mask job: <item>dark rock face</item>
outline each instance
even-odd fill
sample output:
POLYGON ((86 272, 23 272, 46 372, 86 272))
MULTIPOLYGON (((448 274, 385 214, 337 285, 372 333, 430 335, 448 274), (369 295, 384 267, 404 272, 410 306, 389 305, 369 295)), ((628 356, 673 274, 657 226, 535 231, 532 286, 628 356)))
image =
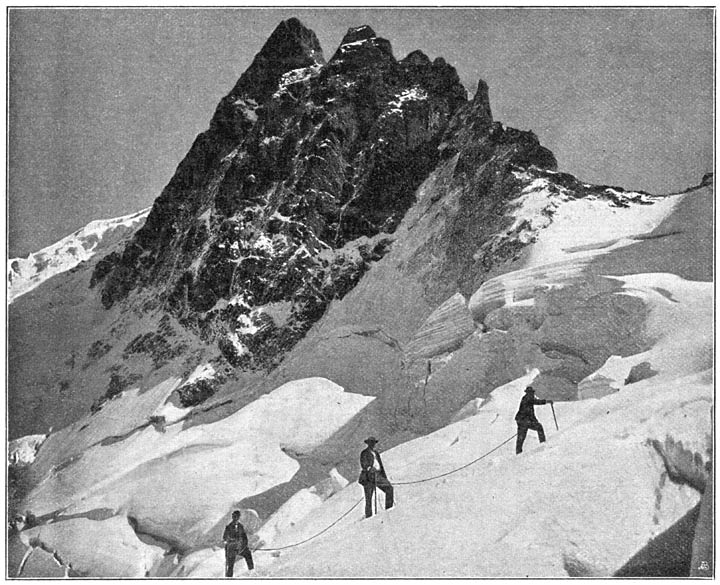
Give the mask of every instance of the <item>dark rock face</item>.
POLYGON ((431 61, 419 50, 397 62, 389 41, 377 37, 369 26, 350 29, 327 65, 315 34, 294 18, 280 24, 230 93, 220 102, 207 131, 198 138, 157 201, 144 226, 122 253, 99 262, 91 283, 100 286, 103 304, 108 308, 134 291, 150 290, 152 299, 145 307, 163 307, 208 342, 215 342, 229 363, 244 369, 271 369, 322 315, 330 301, 349 292, 373 263, 389 251, 397 225, 414 202, 415 191, 441 161, 462 151, 458 169, 472 177, 481 172, 480 182, 492 195, 497 177, 511 165, 556 167, 555 158, 529 133, 507 129, 492 120, 486 83, 481 81, 471 103, 453 67, 440 58, 431 61))

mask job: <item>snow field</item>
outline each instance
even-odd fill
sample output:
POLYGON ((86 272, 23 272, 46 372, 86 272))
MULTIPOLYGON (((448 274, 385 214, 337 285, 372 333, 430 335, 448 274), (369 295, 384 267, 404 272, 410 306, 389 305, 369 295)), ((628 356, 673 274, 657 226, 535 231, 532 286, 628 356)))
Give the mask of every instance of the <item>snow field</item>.
POLYGON ((100 411, 88 416, 57 432, 50 434, 39 451, 33 469, 40 476, 47 474, 51 468, 58 466, 89 448, 110 437, 121 437, 148 422, 148 412, 154 411, 163 405, 180 382, 180 378, 171 378, 142 393, 138 388, 131 388, 105 403, 100 411))
POLYGON ((678 195, 656 200, 652 205, 635 205, 628 208, 611 206, 608 201, 592 197, 568 200, 566 194, 549 189, 547 179, 534 179, 514 202, 513 225, 507 232, 507 238, 522 226, 527 226, 517 235, 523 243, 532 242, 522 268, 488 280, 472 295, 468 306, 476 319, 484 317, 493 307, 523 303, 532 298, 534 289, 541 286, 551 287, 564 286, 580 282, 587 276, 593 261, 599 258, 610 258, 612 252, 636 243, 639 238, 647 237, 664 221, 680 221, 673 213, 685 199, 696 194, 678 195))
MULTIPOLYGON (((398 507, 362 522, 362 506, 326 534, 295 550, 283 551, 268 570, 272 577, 396 577, 445 576, 450 577, 567 576, 566 563, 589 575, 611 575, 651 538, 669 527, 700 499, 698 492, 667 480, 664 465, 648 441, 671 435, 704 453, 711 420, 698 416, 711 406, 711 388, 695 377, 658 387, 645 380, 615 395, 598 400, 555 404, 561 431, 556 431, 548 407, 536 407, 550 442, 539 446, 533 432, 529 434, 522 457, 515 457, 513 441, 487 459, 447 477, 422 484, 396 487, 398 507)), ((512 409, 489 425, 481 407, 479 414, 382 454, 389 476, 396 481, 426 477, 463 465, 515 433, 512 409)), ((333 521, 363 495, 360 486, 352 484, 292 531, 284 535, 283 541, 305 539, 333 521)), ((515 406, 519 398, 517 388, 506 387, 487 404, 499 406, 514 394, 515 406)))
POLYGON ((285 533, 289 530, 298 522, 305 519, 312 511, 320 507, 325 500, 345 488, 350 482, 340 475, 334 468, 330 473, 328 478, 316 485, 306 489, 302 489, 297 492, 287 501, 266 521, 255 535, 260 547, 270 546, 266 543, 275 543, 280 541, 285 533))
POLYGON ((683 198, 693 195, 679 195, 657 200, 651 205, 635 205, 627 208, 610 206, 606 200, 590 197, 566 201, 554 209, 551 222, 544 221, 538 217, 543 212, 536 200, 545 201, 559 196, 541 190, 533 193, 531 198, 527 195, 520 198, 521 207, 515 214, 518 220, 523 219, 533 223, 539 221, 544 230, 542 237, 533 245, 527 267, 553 263, 567 258, 569 254, 586 253, 590 255, 608 252, 612 248, 630 245, 633 237, 650 232, 658 226, 665 218, 669 217, 683 198), (579 226, 588 226, 584 230, 579 226))
POLYGON ((655 382, 665 379, 671 379, 711 369, 713 365, 713 331, 708 317, 713 311, 713 283, 688 281, 671 274, 639 274, 615 278, 623 283, 623 289, 618 294, 631 295, 640 298, 650 310, 646 323, 646 333, 653 341, 653 347, 647 351, 626 357, 611 356, 602 367, 579 383, 580 396, 584 398, 598 397, 621 389, 635 365, 646 364, 646 369, 655 382))
MULTIPOLYGON (((605 398, 555 404, 560 431, 556 431, 549 406, 535 407, 550 442, 538 446, 535 433, 529 432, 522 457, 514 456, 514 440, 476 464, 447 477, 415 485, 396 485, 397 509, 364 521, 362 504, 328 532, 300 548, 281 552, 279 557, 259 552, 272 577, 495 576, 609 576, 638 550, 685 514, 700 498, 695 489, 671 482, 652 441, 681 441, 685 449, 706 458, 712 391, 708 370, 713 364, 702 358, 711 342, 712 283, 689 282, 671 274, 645 274, 618 278, 624 285, 616 294, 637 294, 649 309, 647 331, 656 343, 651 350, 621 360, 648 361, 657 375, 630 385, 618 384, 619 391, 605 398), (360 552, 369 554, 376 562, 368 564, 360 552)), ((400 445, 382 454, 391 480, 398 483, 430 477, 463 466, 515 434, 514 414, 523 390, 539 373, 534 369, 524 377, 498 388, 476 410, 477 414, 424 437, 400 445)), ((333 523, 363 495, 352 477, 350 485, 272 541, 271 546, 283 546, 306 539, 333 523)))
MULTIPOLYGON (((313 378, 288 383, 217 423, 185 427, 181 424, 169 425, 162 433, 152 426, 145 426, 118 440, 101 442, 88 447, 72 461, 51 469, 22 505, 38 517, 49 515, 61 520, 72 515, 91 515, 101 510, 133 518, 142 532, 182 549, 216 544, 227 516, 239 501, 290 480, 300 467, 293 457, 313 449, 327 439, 369 403, 373 398, 343 392, 342 388, 325 379, 313 378)), ((112 548, 98 537, 92 547, 112 548)))
POLYGON ((76 574, 104 578, 132 578, 145 577, 154 565, 161 560, 164 553, 162 548, 146 544, 140 541, 124 517, 118 516, 100 521, 79 518, 57 522, 25 531, 21 533, 22 540, 28 546, 37 541, 48 547, 48 543, 58 559, 64 563, 70 562, 73 570, 76 574))

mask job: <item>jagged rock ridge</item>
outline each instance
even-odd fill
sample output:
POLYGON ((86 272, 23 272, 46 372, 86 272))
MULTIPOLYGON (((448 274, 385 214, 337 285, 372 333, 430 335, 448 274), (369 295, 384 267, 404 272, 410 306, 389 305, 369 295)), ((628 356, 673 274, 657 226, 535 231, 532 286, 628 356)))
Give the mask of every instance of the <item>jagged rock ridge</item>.
POLYGON ((510 163, 554 167, 555 159, 531 133, 509 130, 493 122, 484 81, 470 103, 454 69, 441 58, 432 61, 418 50, 398 62, 387 39, 378 38, 369 26, 350 29, 330 61, 326 63, 315 34, 294 18, 280 24, 230 93, 221 101, 207 131, 200 135, 153 207, 146 224, 124 251, 97 264, 92 284, 100 284, 103 302, 108 308, 134 291, 154 290, 148 309, 159 303, 207 341, 215 342, 233 367, 271 369, 322 315, 331 299, 344 297, 372 263, 382 257, 392 245, 392 234, 414 200, 416 190, 440 161, 465 150, 459 164, 468 173, 492 158, 494 175, 486 178, 500 190, 510 163))

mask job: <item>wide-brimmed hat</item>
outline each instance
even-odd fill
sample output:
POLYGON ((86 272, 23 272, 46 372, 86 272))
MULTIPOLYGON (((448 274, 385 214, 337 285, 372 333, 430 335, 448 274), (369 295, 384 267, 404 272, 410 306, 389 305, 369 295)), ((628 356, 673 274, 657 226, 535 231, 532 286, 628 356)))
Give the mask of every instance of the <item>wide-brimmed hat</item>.
POLYGON ((378 443, 378 440, 373 436, 369 436, 364 442, 369 445, 378 443))
POLYGON ((534 390, 532 386, 528 386, 525 390, 526 393, 534 393, 534 390))

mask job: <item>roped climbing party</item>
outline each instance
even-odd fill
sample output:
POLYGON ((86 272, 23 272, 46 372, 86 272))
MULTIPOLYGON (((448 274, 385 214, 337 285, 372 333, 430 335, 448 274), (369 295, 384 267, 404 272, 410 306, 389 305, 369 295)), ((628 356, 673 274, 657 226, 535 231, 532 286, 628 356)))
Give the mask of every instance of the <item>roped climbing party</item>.
MULTIPOLYGON (((516 455, 521 453, 528 430, 536 430, 541 444, 546 440, 544 430, 534 413, 534 406, 549 404, 553 407, 553 416, 557 428, 557 423, 552 400, 537 399, 532 386, 527 386, 515 418, 518 432, 475 459, 459 467, 437 475, 410 481, 395 482, 395 485, 408 485, 426 482, 453 474, 474 464, 490 455, 517 437, 516 446, 516 455)), ((394 506, 394 488, 387 476, 380 453, 375 447, 380 442, 372 435, 364 441, 368 446, 360 453, 361 472, 358 481, 364 488, 365 516, 369 519, 373 514, 373 496, 375 496, 375 513, 377 513, 377 488, 385 492, 385 510, 394 506)), ((246 532, 240 521, 240 512, 236 510, 232 515, 233 522, 227 525, 223 536, 226 554, 226 577, 232 577, 235 560, 238 555, 242 555, 246 560, 249 570, 253 570, 253 561, 246 532)), ((332 523, 317 533, 299 542, 276 548, 255 548, 254 551, 279 551, 302 545, 318 537, 329 530, 352 512, 364 500, 360 499, 332 523)))

